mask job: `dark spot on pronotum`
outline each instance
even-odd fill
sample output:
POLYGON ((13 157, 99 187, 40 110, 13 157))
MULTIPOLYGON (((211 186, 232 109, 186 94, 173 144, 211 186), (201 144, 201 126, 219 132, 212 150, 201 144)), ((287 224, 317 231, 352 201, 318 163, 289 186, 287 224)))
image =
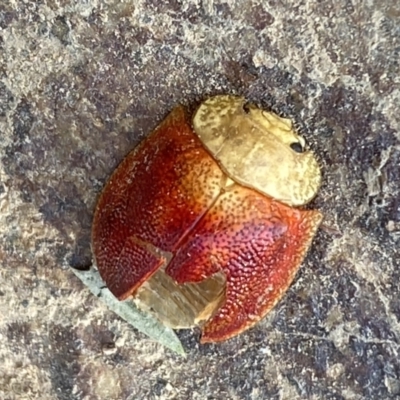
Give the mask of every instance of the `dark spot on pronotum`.
POLYGON ((290 144, 291 149, 295 151, 297 153, 302 153, 304 150, 302 146, 299 142, 295 142, 295 143, 290 144))
POLYGON ((247 114, 250 112, 250 103, 246 102, 245 104, 244 102, 243 108, 242 106, 244 112, 247 114))

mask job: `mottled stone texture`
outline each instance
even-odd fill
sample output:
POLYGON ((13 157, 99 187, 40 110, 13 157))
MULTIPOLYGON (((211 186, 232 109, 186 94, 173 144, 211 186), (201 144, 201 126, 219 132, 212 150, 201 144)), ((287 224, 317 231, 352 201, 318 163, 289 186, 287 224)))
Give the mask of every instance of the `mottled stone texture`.
POLYGON ((4 1, 0 5, 0 296, 0 398, 5 400, 24 399, 324 399, 400 399, 400 166, 400 66, 400 3, 396 0, 375 1, 347 0, 304 0, 297 2, 250 0, 148 0, 4 1), (323 163, 324 185, 313 205, 327 216, 309 255, 287 295, 264 321, 244 335, 219 345, 198 345, 198 332, 187 331, 180 334, 188 354, 184 360, 146 338, 111 313, 76 278, 69 268, 90 265, 90 227, 96 198, 110 173, 122 159, 179 101, 193 107, 205 96, 218 93, 239 93, 294 119, 323 163))

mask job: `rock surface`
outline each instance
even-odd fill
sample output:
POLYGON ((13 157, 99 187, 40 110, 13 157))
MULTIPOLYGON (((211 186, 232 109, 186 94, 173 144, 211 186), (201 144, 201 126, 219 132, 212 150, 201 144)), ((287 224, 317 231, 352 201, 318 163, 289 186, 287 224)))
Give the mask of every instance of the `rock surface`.
POLYGON ((319 399, 400 399, 400 119, 398 109, 400 102, 400 3, 396 0, 376 2, 320 0, 289 3, 272 0, 214 0, 64 1, 4 1, 0 5, 0 281, 0 398, 5 400, 24 399, 319 399), (97 196, 110 173, 124 157, 179 102, 192 107, 209 94, 238 93, 294 119, 323 164, 324 184, 312 206, 321 209, 327 218, 295 282, 283 300, 256 328, 224 344, 199 346, 197 331, 179 333, 188 355, 185 359, 154 343, 114 315, 82 285, 69 268, 90 266, 90 225, 97 196))

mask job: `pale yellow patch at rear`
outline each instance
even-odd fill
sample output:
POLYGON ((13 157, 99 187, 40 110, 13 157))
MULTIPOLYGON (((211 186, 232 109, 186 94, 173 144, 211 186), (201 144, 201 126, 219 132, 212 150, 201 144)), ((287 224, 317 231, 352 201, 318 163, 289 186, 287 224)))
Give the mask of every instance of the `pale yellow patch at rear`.
POLYGON ((321 184, 321 171, 314 154, 310 151, 297 152, 290 146, 296 142, 304 151, 305 145, 305 140, 295 132, 289 119, 282 118, 272 112, 268 112, 246 103, 245 98, 227 95, 218 95, 203 102, 195 113, 193 120, 194 131, 225 172, 235 181, 291 206, 298 206, 306 204, 314 198, 321 184))

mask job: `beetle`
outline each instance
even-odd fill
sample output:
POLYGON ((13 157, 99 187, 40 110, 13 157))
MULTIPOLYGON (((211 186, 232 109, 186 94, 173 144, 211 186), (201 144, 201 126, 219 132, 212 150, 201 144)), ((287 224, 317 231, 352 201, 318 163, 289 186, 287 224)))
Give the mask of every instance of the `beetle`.
POLYGON ((315 197, 321 184, 321 171, 314 154, 305 148, 305 140, 294 131, 290 120, 261 109, 238 96, 218 95, 205 100, 190 119, 183 106, 177 106, 151 134, 126 156, 107 182, 99 198, 95 211, 92 230, 92 250, 101 276, 112 293, 120 300, 132 297, 140 307, 153 313, 165 324, 176 329, 200 326, 202 331, 201 342, 217 342, 231 338, 253 326, 271 310, 289 287, 308 249, 322 219, 322 214, 317 210, 309 210, 302 207, 315 197))

